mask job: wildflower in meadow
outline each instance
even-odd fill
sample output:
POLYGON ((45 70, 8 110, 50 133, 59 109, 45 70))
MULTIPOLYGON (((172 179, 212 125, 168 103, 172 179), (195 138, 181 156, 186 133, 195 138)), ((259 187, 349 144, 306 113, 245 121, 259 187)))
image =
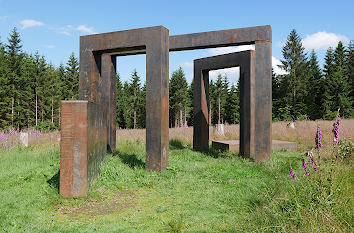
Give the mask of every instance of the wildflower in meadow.
POLYGON ((339 110, 337 114, 336 122, 333 123, 333 127, 332 131, 334 135, 334 139, 333 141, 337 144, 338 144, 339 136, 339 129, 340 121, 340 117, 339 110))
POLYGON ((302 165, 304 169, 306 175, 309 175, 309 170, 306 165, 306 163, 304 159, 302 159, 302 165))
POLYGON ((322 143, 321 141, 322 137, 322 133, 319 125, 318 125, 315 138, 315 149, 318 149, 322 147, 322 143))
MULTIPOLYGON (((313 152, 311 151, 309 152, 306 153, 306 155, 310 158, 311 165, 311 169, 312 167, 315 171, 319 172, 318 166, 319 167, 317 163, 315 162, 313 152)), ((307 165, 310 164, 310 163, 307 163, 307 165)))
POLYGON ((291 168, 289 168, 289 172, 291 176, 294 181, 296 180, 295 174, 293 172, 291 168))

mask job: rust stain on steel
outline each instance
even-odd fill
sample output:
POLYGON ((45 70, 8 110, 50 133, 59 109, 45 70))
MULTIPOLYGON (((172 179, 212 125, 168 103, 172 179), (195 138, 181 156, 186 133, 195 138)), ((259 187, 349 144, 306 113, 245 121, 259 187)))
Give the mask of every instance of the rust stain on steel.
POLYGON ((100 160, 101 162, 106 152, 106 130, 105 126, 106 120, 106 110, 103 106, 86 101, 61 101, 62 113, 61 120, 62 124, 60 148, 60 183, 59 187, 60 193, 63 197, 71 197, 86 196, 89 185, 94 180, 98 173, 100 160))
MULTIPOLYGON (((267 116, 271 116, 271 102, 263 103, 262 99, 267 98, 267 95, 271 96, 271 85, 269 91, 269 80, 271 84, 271 46, 272 34, 270 25, 262 26, 205 32, 181 35, 169 36, 169 30, 161 26, 144 28, 91 35, 80 37, 80 79, 79 98, 83 100, 90 100, 107 106, 109 115, 116 114, 109 100, 113 103, 115 93, 109 89, 109 85, 101 77, 107 75, 113 77, 113 72, 106 72, 113 67, 105 61, 101 64, 101 56, 108 55, 113 57, 146 53, 147 66, 147 100, 146 113, 147 117, 146 144, 147 168, 151 170, 162 171, 168 162, 168 147, 168 112, 164 115, 164 109, 165 102, 161 100, 165 97, 168 104, 168 51, 177 51, 240 45, 255 44, 255 80, 254 85, 256 90, 260 89, 260 93, 254 93, 255 99, 254 103, 255 107, 255 132, 262 136, 255 141, 259 147, 259 151, 267 151, 268 156, 271 147, 266 139, 272 132, 261 124, 267 124, 269 120, 267 116), (257 113, 261 109, 267 109, 265 119, 261 120, 257 113), (270 45, 263 46, 264 42, 270 42, 270 45), (105 92, 109 95, 108 102, 106 97, 105 92), (261 141, 265 141, 262 146, 261 141)), ((110 128, 108 133, 109 139, 109 145, 114 145, 112 134, 116 131, 113 117, 107 117, 109 122, 107 124, 110 128)), ((203 105, 197 112, 201 124, 207 125, 209 120, 205 118, 205 103, 201 104, 203 100, 199 100, 198 104, 203 105)), ((226 68, 233 67, 229 62, 226 68)), ((207 95, 206 94, 207 108, 209 108, 207 95)), ((199 131, 198 135, 202 137, 203 133, 199 131)), ((204 92, 208 94, 208 87, 204 92)))

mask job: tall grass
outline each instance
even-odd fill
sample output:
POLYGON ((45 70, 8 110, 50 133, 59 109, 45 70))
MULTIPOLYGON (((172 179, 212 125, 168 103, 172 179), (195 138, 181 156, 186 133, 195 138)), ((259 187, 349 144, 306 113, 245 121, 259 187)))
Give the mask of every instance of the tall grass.
MULTIPOLYGON (((322 120, 318 121, 300 121, 296 122, 296 128, 294 129, 287 126, 288 122, 274 122, 272 125, 272 138, 276 140, 281 140, 297 142, 299 150, 303 152, 312 148, 315 138, 315 134, 318 124, 321 127, 323 136, 323 145, 324 143, 323 151, 331 151, 333 146, 333 139, 332 128, 333 121, 327 121, 322 120)), ((118 141, 145 141, 145 129, 118 129, 116 133, 118 141)), ((170 140, 177 139, 191 145, 193 140, 193 127, 183 128, 169 128, 169 136, 170 140)), ((212 126, 209 129, 210 140, 219 139, 239 139, 239 125, 225 125, 225 136, 221 137, 216 133, 212 126)), ((354 139, 354 119, 343 119, 341 122, 340 130, 339 134, 341 139, 354 139)), ((329 156, 330 154, 324 152, 324 156, 329 156)))

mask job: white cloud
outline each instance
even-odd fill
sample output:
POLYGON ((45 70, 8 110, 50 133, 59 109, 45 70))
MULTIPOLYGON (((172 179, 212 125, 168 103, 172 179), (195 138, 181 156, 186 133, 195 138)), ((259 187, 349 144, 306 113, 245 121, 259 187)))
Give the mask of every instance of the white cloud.
POLYGON ((23 29, 36 26, 41 26, 45 24, 42 22, 30 19, 26 19, 24 20, 23 20, 19 23, 23 26, 21 28, 23 29))
POLYGON ((306 36, 302 41, 303 46, 308 50, 314 49, 315 50, 327 49, 329 47, 336 47, 339 41, 341 41, 345 43, 349 42, 349 40, 346 36, 338 34, 333 33, 329 33, 324 31, 323 32, 319 32, 309 35, 306 36))
MULTIPOLYGON (((96 32, 92 29, 94 28, 88 27, 85 25, 80 25, 75 29, 84 33, 90 34, 94 34, 96 32)), ((70 26, 72 25, 67 25, 70 26)))
POLYGON ((72 35, 71 34, 70 32, 65 30, 60 30, 62 31, 58 31, 58 33, 68 36, 72 35))
POLYGON ((186 68, 193 68, 194 64, 193 62, 185 62, 179 65, 186 68))
POLYGON ((219 55, 230 53, 238 52, 248 50, 254 50, 254 45, 242 45, 244 46, 231 47, 227 47, 213 48, 209 49, 209 53, 210 52, 212 56, 219 55))
POLYGON ((230 82, 230 86, 232 84, 236 84, 239 78, 239 67, 232 67, 234 68, 221 69, 217 70, 213 70, 209 72, 209 80, 211 80, 216 81, 219 74, 223 75, 221 76, 227 75, 228 78, 230 82))
POLYGON ((283 64, 279 61, 281 60, 279 60, 273 56, 272 57, 272 65, 274 72, 275 73, 279 75, 287 74, 287 72, 282 69, 277 66, 283 64))

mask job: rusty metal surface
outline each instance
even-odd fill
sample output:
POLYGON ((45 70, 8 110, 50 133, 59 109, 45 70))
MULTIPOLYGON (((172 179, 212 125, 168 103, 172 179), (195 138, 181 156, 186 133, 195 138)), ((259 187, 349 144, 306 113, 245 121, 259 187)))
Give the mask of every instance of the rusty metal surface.
POLYGON ((108 142, 107 133, 107 108, 100 104, 89 102, 88 101, 87 122, 87 128, 88 126, 87 135, 87 178, 88 188, 91 183, 96 179, 99 173, 100 164, 104 159, 107 149, 107 140, 108 142))
POLYGON ((256 134, 255 143, 255 161, 262 161, 270 157, 272 152, 272 126, 271 128, 272 120, 272 83, 271 79, 272 73, 272 69, 271 50, 272 46, 271 42, 256 42, 255 47, 255 65, 254 63, 255 71, 255 136, 256 134))
POLYGON ((83 100, 89 100, 103 105, 109 108, 108 113, 108 147, 114 152, 115 146, 115 93, 113 90, 115 75, 115 69, 114 58, 109 53, 113 51, 130 51, 138 49, 146 49, 146 84, 147 88, 146 99, 146 168, 150 170, 159 171, 163 171, 168 165, 169 144, 168 135, 168 102, 169 46, 169 31, 165 28, 161 26, 122 31, 92 35, 80 37, 80 69, 79 98, 83 100))
POLYGON ((97 176, 100 162, 103 158, 106 152, 106 130, 105 126, 106 120, 106 111, 104 106, 103 106, 86 101, 62 101, 61 105, 62 109, 61 121, 62 123, 60 149, 60 194, 64 197, 69 197, 86 196, 88 188, 93 179, 97 176))
MULTIPOLYGON (((255 44, 256 52, 260 58, 255 61, 256 73, 255 79, 260 81, 254 83, 256 89, 264 84, 265 89, 269 87, 268 81, 271 80, 271 53, 270 49, 272 37, 271 26, 261 26, 217 31, 171 36, 170 38, 168 29, 160 26, 113 32, 84 36, 80 36, 80 66, 79 99, 87 100, 107 106, 107 149, 114 152, 115 148, 115 66, 115 56, 120 56, 146 53, 147 68, 146 81, 147 85, 146 106, 146 166, 148 170, 163 171, 168 165, 168 156, 169 152, 168 145, 168 71, 169 64, 168 52, 197 49, 251 44, 255 44)), ((264 134, 266 140, 269 134, 269 126, 260 124, 267 124, 271 116, 271 102, 261 106, 260 102, 255 104, 257 111, 261 111, 264 119, 256 120, 255 129, 258 133, 264 134)), ((271 147, 270 141, 259 139, 256 146, 250 148, 255 148, 259 145, 255 155, 260 160, 270 156, 271 147)), ((255 97, 255 101, 268 96, 271 91, 271 85, 269 90, 262 91, 259 97, 255 97)), ((207 79, 208 74, 206 73, 202 76, 207 79)), ((204 89, 209 88, 203 82, 204 89)), ((209 119, 204 119, 204 125, 209 119)), ((203 98, 208 99, 207 93, 203 98)), ((201 131, 200 135, 207 135, 201 131)), ((205 100, 203 106, 208 104, 205 100)))
POLYGON ((101 64, 102 68, 101 73, 102 81, 99 85, 99 91, 102 95, 101 103, 107 104, 107 150, 112 153, 114 153, 116 149, 116 90, 116 59, 111 56, 106 54, 102 54, 101 59, 102 63, 101 64))
POLYGON ((240 154, 247 155, 253 157, 255 156, 255 108, 254 97, 256 92, 254 88, 255 79, 254 60, 255 51, 246 51, 227 54, 203 58, 194 60, 194 123, 193 148, 198 151, 203 151, 209 149, 209 121, 209 84, 208 73, 210 70, 214 70, 234 67, 239 66, 240 68, 240 141, 241 139, 240 154))
MULTIPOLYGON (((272 31, 270 25, 266 25, 264 26, 260 26, 243 28, 213 31, 196 33, 179 35, 174 35, 169 37, 169 51, 179 51, 210 48, 229 46, 234 46, 243 45, 254 44, 258 41, 264 41, 272 42, 272 31)), ((141 54, 147 53, 146 52, 145 48, 132 48, 131 50, 127 50, 123 51, 118 49, 109 51, 111 55, 122 56, 141 54)))

